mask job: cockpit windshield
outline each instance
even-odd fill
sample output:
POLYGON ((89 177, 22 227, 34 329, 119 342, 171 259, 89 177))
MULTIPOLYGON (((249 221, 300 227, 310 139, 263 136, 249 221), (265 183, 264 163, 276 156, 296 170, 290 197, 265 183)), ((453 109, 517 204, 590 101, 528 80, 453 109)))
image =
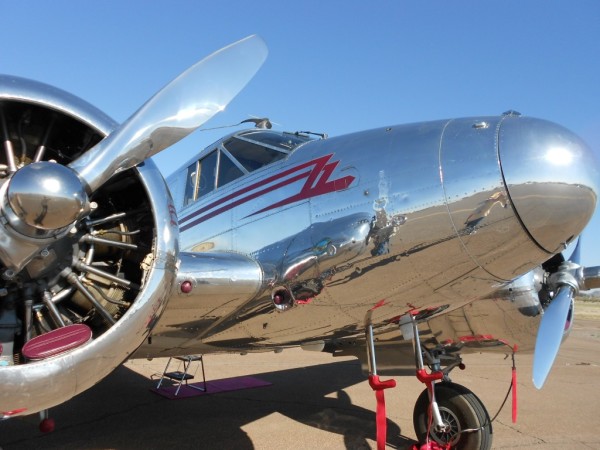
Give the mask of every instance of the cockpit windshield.
POLYGON ((258 169, 288 156, 294 149, 310 140, 306 135, 301 134, 283 133, 265 130, 246 130, 233 135, 221 143, 210 153, 188 167, 187 174, 187 179, 184 197, 184 205, 190 204, 202 196, 232 181, 258 169))
POLYGON ((285 151, 290 151, 309 140, 305 135, 288 133, 279 133, 262 130, 251 130, 239 134, 235 137, 239 138, 265 144, 269 146, 275 147, 285 151))

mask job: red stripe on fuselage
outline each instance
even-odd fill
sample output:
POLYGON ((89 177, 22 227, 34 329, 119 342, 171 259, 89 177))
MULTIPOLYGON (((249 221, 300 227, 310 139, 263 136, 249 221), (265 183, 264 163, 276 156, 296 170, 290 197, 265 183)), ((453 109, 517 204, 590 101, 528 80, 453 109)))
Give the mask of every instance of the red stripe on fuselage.
POLYGON ((329 154, 299 165, 255 183, 217 200, 189 214, 181 220, 181 224, 195 218, 196 219, 180 227, 182 232, 211 218, 256 198, 269 193, 300 180, 306 178, 307 180, 301 189, 299 193, 282 200, 251 214, 247 217, 301 200, 347 188, 354 179, 353 175, 333 180, 328 180, 339 161, 327 164, 334 154, 329 154), (302 172, 297 175, 278 182, 269 186, 265 186, 304 169, 313 166, 311 170, 302 172), (225 204, 225 203, 237 198, 238 200, 225 204), (255 190, 263 186, 263 189, 255 190))

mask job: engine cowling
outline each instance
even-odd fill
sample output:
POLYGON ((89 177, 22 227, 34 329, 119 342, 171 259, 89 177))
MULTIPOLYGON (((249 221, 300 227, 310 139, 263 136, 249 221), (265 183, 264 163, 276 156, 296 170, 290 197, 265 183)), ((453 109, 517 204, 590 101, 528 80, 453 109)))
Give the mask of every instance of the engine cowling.
MULTIPOLYGON (((132 354, 146 338, 165 306, 174 285, 178 252, 178 233, 177 220, 168 190, 162 176, 152 161, 147 159, 143 164, 116 175, 91 195, 89 206, 92 210, 87 217, 52 238, 31 236, 32 246, 48 240, 20 271, 0 265, 0 418, 35 413, 63 402, 97 383, 132 354), (56 336, 69 342, 65 347, 53 344, 56 336), (71 338, 75 333, 85 337, 87 329, 90 333, 81 342, 71 338)), ((80 99, 50 86, 16 77, 0 76, 0 132, 3 148, 0 152, 0 189, 6 189, 9 180, 22 168, 35 162, 46 161, 67 165, 101 140, 117 125, 103 113, 80 99)), ((13 203, 12 208, 1 205, 5 226, 10 227, 9 211, 20 211, 13 203)))

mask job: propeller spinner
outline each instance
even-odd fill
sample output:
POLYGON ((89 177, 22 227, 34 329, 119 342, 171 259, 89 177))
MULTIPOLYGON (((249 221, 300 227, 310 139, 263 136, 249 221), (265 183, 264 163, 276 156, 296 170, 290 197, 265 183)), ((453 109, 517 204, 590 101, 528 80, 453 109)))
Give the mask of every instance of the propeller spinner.
POLYGON ((8 201, 12 209, 23 223, 30 228, 26 230, 22 226, 20 230, 23 234, 34 237, 44 230, 60 230, 76 221, 81 215, 89 210, 89 201, 81 181, 74 172, 65 166, 58 164, 44 161, 30 164, 17 171, 11 179, 7 192, 8 201))

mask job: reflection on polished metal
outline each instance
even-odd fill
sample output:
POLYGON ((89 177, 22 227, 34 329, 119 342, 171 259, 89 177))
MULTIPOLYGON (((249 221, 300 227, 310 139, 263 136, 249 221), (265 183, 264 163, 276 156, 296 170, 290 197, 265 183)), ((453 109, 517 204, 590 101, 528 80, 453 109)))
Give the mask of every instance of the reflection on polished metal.
MULTIPOLYGON (((13 138, 21 144, 18 156, 12 145, 6 145, 5 157, 10 161, 10 170, 0 170, 0 177, 6 178, 0 189, 2 213, 6 219, 0 226, 0 254, 4 294, 0 301, 0 316, 6 324, 14 324, 14 333, 0 333, 0 347, 12 349, 8 359, 0 353, 0 418, 39 411, 62 402, 91 386, 104 377, 133 352, 147 336, 161 314, 175 285, 178 251, 177 219, 164 180, 151 161, 131 171, 126 171, 182 138, 225 107, 261 66, 266 56, 266 47, 260 38, 251 36, 220 51, 194 66, 162 90, 119 128, 105 116, 81 100, 42 84, 12 77, 0 77, 0 114, 3 119, 3 136, 9 144, 13 138), (64 355, 18 365, 17 336, 21 334, 17 312, 25 310, 25 336, 42 335, 57 324, 84 323, 93 329, 94 340, 64 355), (91 208, 86 194, 93 195, 95 208, 91 208), (56 158, 56 164, 41 160, 56 158), (24 308, 16 307, 22 301, 26 302, 24 308), (52 379, 52 389, 48 389, 48 379, 52 379)), ((242 271, 229 277, 230 293, 239 290, 242 271)), ((253 283, 263 280, 260 272, 250 277, 253 283)), ((244 260, 256 269, 257 263, 245 256, 244 260)), ((228 269, 234 266, 230 258, 227 262, 228 269)))
POLYGON ((68 165, 86 181, 91 192, 96 190, 115 174, 132 167, 140 163, 182 139, 224 108, 243 88, 263 64, 267 55, 267 49, 263 40, 257 36, 250 36, 218 51, 189 68, 155 95, 125 122, 98 145, 68 165))
POLYGON ((81 182, 75 173, 65 166, 44 161, 30 164, 16 172, 10 180, 7 194, 8 200, 13 210, 21 220, 32 228, 44 230, 59 230, 74 222, 89 210, 89 203, 86 192, 81 182))
MULTIPOLYGON (((0 74, 0 98, 6 102, 43 105, 47 106, 52 105, 53 110, 62 117, 72 117, 85 126, 98 129, 104 136, 119 125, 102 111, 77 96, 53 86, 37 81, 10 75, 0 74)), ((52 124, 57 119, 50 116, 47 124, 52 124)))
MULTIPOLYGON (((217 52, 194 65, 161 90, 123 124, 68 165, 80 178, 64 169, 58 178, 65 178, 64 187, 51 173, 54 169, 46 168, 38 184, 28 190, 29 178, 36 176, 36 169, 49 166, 47 162, 35 162, 33 170, 24 166, 22 175, 14 174, 17 179, 10 201, 12 207, 24 223, 7 217, 16 233, 4 230, 11 237, 4 242, 0 239, 0 259, 13 270, 19 272, 39 252, 48 244, 44 241, 32 242, 27 237, 51 237, 60 233, 61 228, 87 214, 83 207, 75 214, 79 202, 87 204, 87 200, 79 199, 81 188, 77 184, 83 184, 90 195, 107 182, 111 177, 140 163, 181 139, 223 109, 254 75, 266 58, 267 50, 262 38, 250 36, 217 52), (50 231, 41 236, 35 231, 29 231, 27 226, 50 231), (68 205, 68 189, 76 189, 75 196, 68 205), (66 207, 64 218, 55 212, 62 206, 66 207), (229 70, 235 61, 238 65, 235 71, 229 70)), ((31 97, 44 97, 46 88, 42 85, 24 82, 26 102, 31 97), (31 95, 30 91, 41 87, 42 93, 31 95)), ((8 86, 4 98, 24 101, 16 95, 14 87, 8 86)), ((8 160, 14 160, 14 152, 10 146, 6 150, 8 160)), ((79 108, 83 101, 75 101, 75 108, 65 107, 66 111, 79 108)), ((33 155, 29 160, 20 161, 21 166, 38 157, 33 155)), ((50 101, 55 100, 55 95, 49 94, 50 101)), ((12 78, 5 79, 10 84, 14 82, 12 78)), ((16 162, 11 162, 10 166, 16 168, 16 162)), ((10 215, 10 211, 4 211, 5 216, 10 215)))
POLYGON ((174 356, 226 351, 264 351, 294 346, 364 356, 365 327, 372 331, 380 369, 410 367, 414 375, 414 352, 408 337, 417 337, 435 365, 454 368, 463 352, 504 351, 509 347, 532 352, 541 317, 558 317, 550 334, 540 333, 543 343, 563 337, 564 318, 554 314, 576 290, 599 286, 599 269, 565 265, 560 252, 583 230, 595 207, 600 189, 598 164, 589 149, 574 135, 555 124, 514 115, 457 119, 386 127, 328 139, 312 140, 309 135, 261 130, 250 137, 242 131, 226 136, 193 157, 165 182, 152 161, 133 167, 181 138, 223 107, 263 62, 267 50, 259 38, 249 38, 201 62, 154 97, 120 127, 79 100, 33 82, 0 76, 0 110, 3 138, 22 144, 6 146, 0 166, 0 291, 0 345, 11 355, 0 355, 0 417, 38 411, 62 402, 95 383, 128 357, 174 356), (83 323, 93 330, 94 341, 51 359, 25 363, 17 358, 24 341, 73 323, 83 323), (232 60, 241 61, 242 67, 231 71, 232 60), (214 89, 216 81, 225 83, 224 90, 214 89))
MULTIPOLYGON (((485 118, 488 127, 473 127, 472 124, 481 122, 471 119, 454 119, 445 126, 441 139, 439 158, 444 198, 450 216, 451 226, 459 241, 457 252, 460 256, 455 261, 465 260, 465 264, 473 264, 481 269, 483 278, 509 281, 523 274, 523 266, 514 262, 524 259, 532 258, 541 262, 549 256, 537 247, 523 229, 511 206, 503 179, 498 156, 497 131, 502 117, 485 118)), ((459 267, 455 273, 459 280, 466 267, 459 267)), ((453 270, 443 269, 446 276, 452 275, 453 270)))
POLYGON ((549 253, 555 253, 563 250, 581 231, 588 222, 594 212, 600 187, 600 174, 595 156, 583 141, 571 132, 556 124, 538 119, 508 117, 502 122, 499 133, 499 150, 502 169, 510 199, 520 220, 538 245, 549 253))
MULTIPOLYGON (((288 171, 334 147, 340 162, 331 179, 352 173, 356 182, 336 192, 335 202, 328 196, 315 196, 278 214, 273 228, 270 215, 258 216, 254 213, 269 206, 269 202, 292 196, 301 187, 291 184, 238 206, 231 213, 213 214, 199 224, 185 228, 187 217, 194 217, 194 211, 210 211, 214 203, 228 212, 227 203, 215 203, 215 198, 237 198, 239 192, 247 192, 247 181, 240 179, 190 205, 183 205, 183 194, 175 196, 175 204, 182 209, 182 248, 234 251, 252 255, 264 267, 272 267, 275 272, 273 288, 267 288, 229 317, 223 317, 201 340, 187 340, 186 352, 205 352, 214 346, 235 349, 261 348, 313 339, 342 343, 359 335, 364 311, 381 303, 373 312, 373 321, 379 334, 387 331, 395 322, 388 321, 413 309, 412 304, 446 313, 428 320, 438 340, 450 340, 466 348, 494 347, 502 338, 532 351, 541 305, 538 296, 543 270, 538 266, 551 256, 533 241, 514 210, 504 180, 499 157, 498 131, 505 116, 406 125, 364 132, 359 136, 341 137, 307 143, 297 148, 286 161, 265 167, 263 177, 288 171), (395 148, 393 152, 380 152, 377 158, 365 158, 365 145, 374 148, 395 148), (272 303, 289 295, 285 314, 275 314, 272 303), (517 284, 503 284, 530 271, 532 275, 517 284), (509 334, 501 324, 514 322, 509 334), (451 319, 459 328, 447 327, 451 319), (473 126, 485 122, 487 126, 473 126)), ((153 332, 152 346, 144 345, 137 355, 165 354, 175 336, 176 322, 185 330, 188 325, 182 319, 195 311, 201 318, 210 311, 201 304, 186 311, 169 308, 153 332)), ((560 217, 560 221, 574 224, 555 236, 557 248, 583 225, 579 217, 560 217)), ((585 196, 597 190, 595 185, 576 173, 570 175, 585 196)), ((177 184, 187 182, 178 172, 169 181, 175 194, 184 192, 177 184)), ((533 171, 528 184, 545 182, 533 171)), ((276 179, 283 186, 284 175, 276 179)), ((533 130, 538 121, 530 119, 533 130)))

